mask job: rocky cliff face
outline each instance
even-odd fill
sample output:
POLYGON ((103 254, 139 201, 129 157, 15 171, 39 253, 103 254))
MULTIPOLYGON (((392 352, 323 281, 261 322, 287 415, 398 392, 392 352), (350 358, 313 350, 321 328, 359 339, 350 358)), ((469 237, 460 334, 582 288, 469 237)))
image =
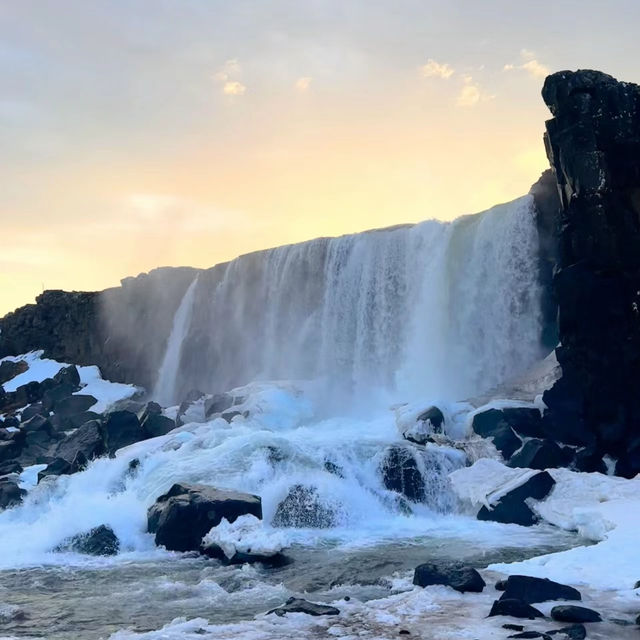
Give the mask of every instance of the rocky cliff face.
POLYGON ((624 476, 640 472, 640 256, 640 86, 621 82, 598 71, 565 71, 548 76, 541 95, 554 117, 548 121, 545 140, 548 157, 555 173, 562 205, 558 267, 555 277, 555 289, 559 307, 558 326, 561 345, 556 351, 564 375, 544 397, 549 409, 547 415, 560 439, 578 444, 589 444, 619 459, 617 471, 624 476))
POLYGON ((19 354, 42 348, 47 357, 80 365, 94 364, 99 366, 105 378, 116 381, 137 383, 148 388, 152 387, 164 352, 175 312, 187 288, 198 271, 191 268, 161 268, 145 274, 123 280, 122 286, 100 292, 80 292, 46 291, 36 298, 36 304, 26 305, 0 319, 0 357, 19 354))

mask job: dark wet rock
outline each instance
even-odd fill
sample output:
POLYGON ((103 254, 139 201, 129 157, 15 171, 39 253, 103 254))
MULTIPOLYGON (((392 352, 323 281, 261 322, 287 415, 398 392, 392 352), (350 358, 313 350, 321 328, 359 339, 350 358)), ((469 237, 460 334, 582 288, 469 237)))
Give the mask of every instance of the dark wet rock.
POLYGON ((556 438, 570 444, 597 445, 602 452, 618 458, 636 436, 640 415, 640 395, 636 389, 640 376, 640 325, 638 319, 640 300, 640 196, 640 87, 592 70, 554 72, 545 81, 542 95, 553 116, 547 123, 545 140, 546 150, 557 180, 562 206, 558 267, 554 281, 559 308, 558 319, 560 346, 555 350, 564 375, 542 396, 548 408, 544 415, 555 428, 556 438))
POLYGON ((494 601, 488 617, 499 616, 508 616, 528 619, 543 618, 544 616, 541 612, 533 607, 529 604, 518 599, 502 599, 494 601))
POLYGON ((44 432, 50 436, 53 434, 53 428, 49 419, 39 414, 36 414, 21 424, 21 429, 24 433, 37 432, 44 432))
POLYGON ((537 408, 516 407, 502 409, 503 418, 508 425, 518 434, 523 437, 534 438, 543 438, 547 435, 545 429, 541 413, 537 408))
POLYGON ((103 556, 116 555, 119 551, 120 547, 120 543, 117 537, 111 528, 105 525, 100 525, 85 533, 79 534, 67 540, 57 547, 57 551, 72 551, 84 554, 98 556, 103 556))
POLYGON ((0 509, 6 509, 17 505, 21 503, 23 498, 27 492, 19 487, 17 483, 6 477, 2 477, 0 480, 0 509))
POLYGON ((19 457, 23 449, 23 445, 17 438, 13 438, 10 440, 6 440, 0 441, 0 463, 9 461, 19 457))
POLYGON ((272 568, 277 568, 285 566, 293 562, 290 558, 280 552, 268 555, 253 553, 249 550, 242 552, 236 551, 232 557, 228 558, 221 547, 213 542, 208 544, 202 544, 199 550, 202 555, 218 560, 227 565, 254 564, 262 564, 272 568))
MULTIPOLYGON (((18 387, 13 395, 13 404, 16 408, 21 407, 40 401, 42 397, 43 391, 40 382, 32 381, 18 387)), ((8 396, 12 394, 7 394, 8 396)))
POLYGON ((238 416, 242 416, 246 418, 250 415, 248 411, 239 412, 241 411, 227 411, 221 414, 221 418, 230 423, 231 423, 234 418, 238 416))
POLYGON ((164 546, 167 550, 184 551, 199 550, 204 535, 213 527, 218 525, 223 518, 232 523, 240 516, 250 514, 262 519, 261 499, 256 496, 235 491, 218 489, 206 485, 184 484, 174 484, 168 492, 160 496, 148 511, 148 531, 155 534, 155 541, 158 546, 164 546))
POLYGON ((137 415, 129 411, 123 410, 111 412, 107 417, 103 429, 105 436, 106 447, 109 454, 113 454, 119 449, 144 439, 148 437, 141 427, 137 415))
POLYGON ((344 479, 344 471, 341 466, 337 464, 330 460, 325 460, 324 464, 324 468, 327 472, 337 476, 344 479))
POLYGON ((92 420, 84 424, 62 440, 57 446, 55 450, 55 455, 70 462, 72 461, 81 453, 87 461, 106 454, 106 448, 101 425, 98 421, 92 420))
POLYGON ((23 470, 22 465, 18 462, 14 460, 0 463, 0 476, 3 476, 11 474, 20 474, 23 470))
POLYGON ((518 599, 530 604, 548 601, 559 600, 581 600, 581 595, 579 591, 572 587, 544 578, 540 578, 521 575, 511 575, 504 581, 504 592, 500 599, 518 599))
POLYGON ((76 429, 88 422, 93 420, 102 421, 102 415, 97 413, 93 411, 86 411, 70 416, 65 422, 65 427, 72 429, 76 429))
POLYGON ((276 527, 319 528, 329 528, 336 525, 336 514, 335 509, 321 501, 316 488, 299 484, 292 486, 285 499, 278 504, 271 524, 276 527))
POLYGON ((567 458, 557 443, 551 440, 547 440, 531 439, 526 442, 519 451, 512 456, 508 463, 509 467, 537 469, 542 470, 550 468, 557 468, 563 466, 567 463, 567 458))
POLYGON ((522 625, 507 623, 502 625, 502 628, 509 630, 521 632, 519 631, 523 631, 525 627, 522 625))
POLYGON ((143 410, 139 415, 140 422, 142 422, 149 416, 162 414, 162 409, 161 405, 154 401, 150 401, 145 405, 143 410))
MULTIPOLYGON (((71 397, 77 387, 69 383, 60 383, 55 386, 45 391, 42 397, 42 404, 46 409, 48 411, 52 411, 56 410, 57 405, 67 398, 71 397)), ((60 411, 61 415, 64 415, 64 411, 60 411)))
POLYGON ((615 466, 615 474, 622 477, 630 479, 634 478, 640 471, 640 442, 635 438, 631 443, 627 450, 622 453, 618 459, 615 466))
POLYGON ((413 584, 423 587, 434 585, 443 585, 448 586, 459 592, 482 592, 486 584, 478 572, 474 569, 469 567, 440 565, 432 563, 426 563, 418 566, 414 571, 413 584))
POLYGON ((589 473, 596 472, 606 474, 607 470, 606 464, 604 463, 602 453, 594 446, 590 447, 582 448, 576 452, 573 463, 573 467, 576 471, 589 473))
POLYGON ((141 423, 141 428, 146 438, 151 438, 164 435, 176 427, 175 421, 164 415, 154 413, 152 414, 145 414, 141 423))
POLYGON ((483 506, 476 517, 480 520, 518 524, 522 526, 531 526, 537 523, 539 519, 524 501, 530 499, 541 500, 547 496, 555 484, 554 480, 545 470, 530 478, 523 484, 504 495, 490 510, 483 506))
POLYGON ((78 390, 80 385, 80 376, 77 367, 74 365, 70 365, 60 369, 53 377, 53 380, 59 385, 67 385, 71 387, 75 390, 78 390))
POLYGON ((544 640, 551 640, 550 636, 543 632, 535 631, 527 631, 507 636, 509 638, 520 639, 524 640, 529 639, 541 638, 544 640))
POLYGON ((49 476, 71 475, 83 470, 89 462, 80 450, 71 461, 59 457, 50 462, 46 468, 38 473, 38 482, 49 476))
POLYGON ((497 450, 507 459, 522 446, 522 442, 505 419, 502 411, 494 409, 488 410, 477 414, 473 417, 472 426, 474 432, 483 437, 491 439, 497 450))
POLYGON ((575 624, 568 627, 564 627, 560 629, 553 630, 546 632, 550 636, 560 635, 562 637, 557 640, 585 640, 587 635, 586 628, 581 624, 575 624))
POLYGON ((6 360, 0 363, 0 385, 1 385, 11 380, 22 373, 26 372, 29 368, 27 363, 23 361, 19 361, 15 362, 10 360, 6 360))
POLYGON ((225 393, 221 394, 217 394, 212 397, 205 400, 204 407, 204 413, 206 419, 216 414, 220 414, 231 408, 234 404, 234 397, 230 394, 225 393))
POLYGON ((285 604, 269 611, 268 614, 275 614, 282 617, 288 613, 303 613, 314 616, 331 615, 339 615, 340 611, 334 607, 310 602, 303 599, 290 597, 285 604))
POLYGON ((63 418, 68 418, 74 415, 84 413, 97 403, 97 399, 90 395, 77 394, 79 395, 72 395, 62 399, 56 403, 55 409, 55 413, 63 418))
POLYGON ((397 492, 414 502, 422 502, 425 498, 425 485, 413 452, 408 447, 392 446, 386 449, 380 466, 384 485, 388 490, 397 492))
POLYGON ((589 608, 573 605, 561 605, 552 607, 551 614, 552 619, 560 622, 579 623, 600 622, 602 619, 599 613, 589 608))
POLYGON ((20 416, 21 422, 25 422, 34 416, 39 415, 45 418, 49 416, 49 411, 44 407, 42 402, 38 402, 30 405, 25 408, 22 412, 20 416))
POLYGON ((432 406, 417 417, 417 422, 428 422, 430 423, 434 433, 439 434, 443 432, 443 427, 445 420, 442 412, 437 406, 432 406))

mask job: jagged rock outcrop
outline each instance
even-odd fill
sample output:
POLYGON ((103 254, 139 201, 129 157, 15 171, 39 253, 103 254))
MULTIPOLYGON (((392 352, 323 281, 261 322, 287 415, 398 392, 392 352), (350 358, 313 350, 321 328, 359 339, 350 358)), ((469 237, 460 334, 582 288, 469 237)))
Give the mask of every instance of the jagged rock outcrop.
POLYGON ((37 297, 35 304, 26 305, 0 319, 0 358, 42 349, 47 357, 80 365, 98 364, 104 377, 112 381, 136 383, 151 389, 163 356, 176 310, 187 288, 197 274, 197 269, 183 267, 156 269, 147 274, 124 279, 121 286, 98 292, 67 292, 56 290, 46 291, 37 297))
POLYGON ((630 476, 640 471, 640 395, 637 390, 640 373, 640 86, 621 82, 601 72, 584 70, 575 72, 565 71, 553 74, 545 80, 542 96, 554 117, 547 122, 546 149, 557 180, 562 205, 558 267, 554 280, 559 310, 558 327, 561 345, 555 350, 564 375, 543 397, 548 409, 545 415, 559 441, 591 447, 620 459, 618 473, 630 476))

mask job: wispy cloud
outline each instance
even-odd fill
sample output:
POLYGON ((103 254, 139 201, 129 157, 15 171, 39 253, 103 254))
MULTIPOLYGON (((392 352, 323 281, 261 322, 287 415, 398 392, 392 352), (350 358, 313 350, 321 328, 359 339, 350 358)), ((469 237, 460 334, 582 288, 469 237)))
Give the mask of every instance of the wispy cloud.
POLYGON ((430 58, 425 64, 420 67, 421 74, 425 77, 437 77, 443 79, 448 79, 454 75, 455 71, 448 63, 440 63, 430 58))
POLYGON ((471 76, 467 75, 463 77, 463 85, 458 95, 456 102, 456 106, 466 108, 473 107, 482 102, 492 100, 496 96, 486 93, 480 86, 471 76))
POLYGON ((312 79, 310 76, 305 76, 298 78, 295 84, 295 87, 298 91, 303 92, 307 91, 309 89, 312 79))
POLYGON ((508 71, 519 70, 524 71, 536 79, 544 78, 550 74, 551 70, 537 59, 536 55, 533 51, 526 49, 522 49, 520 53, 521 60, 522 60, 520 64, 505 64, 502 71, 508 71))
POLYGON ((242 96, 246 91, 246 86, 236 78, 242 73, 242 68, 238 60, 234 58, 226 61, 223 67, 213 74, 213 79, 220 85, 223 94, 231 96, 242 96))

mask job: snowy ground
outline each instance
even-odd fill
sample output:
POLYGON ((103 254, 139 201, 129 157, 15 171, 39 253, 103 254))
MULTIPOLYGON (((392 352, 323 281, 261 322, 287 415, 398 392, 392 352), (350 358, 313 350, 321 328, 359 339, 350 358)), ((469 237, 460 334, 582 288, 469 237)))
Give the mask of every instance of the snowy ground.
MULTIPOLYGON (((140 389, 132 385, 111 382, 103 379, 98 366, 77 366, 82 388, 74 395, 92 395, 99 401, 89 409, 97 413, 103 413, 117 402, 134 396, 140 389)), ((60 369, 70 365, 42 357, 44 351, 35 351, 27 354, 0 359, 0 363, 6 360, 15 362, 23 361, 29 366, 28 370, 3 384, 5 391, 10 392, 14 391, 20 386, 33 381, 40 382, 57 374, 60 369)))

